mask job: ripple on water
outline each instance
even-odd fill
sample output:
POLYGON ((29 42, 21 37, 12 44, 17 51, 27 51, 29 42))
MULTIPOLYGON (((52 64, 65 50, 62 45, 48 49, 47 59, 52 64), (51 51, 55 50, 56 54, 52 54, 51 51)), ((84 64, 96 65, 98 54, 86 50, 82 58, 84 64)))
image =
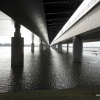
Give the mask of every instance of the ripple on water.
POLYGON ((58 53, 58 52, 52 49, 48 50, 45 49, 43 52, 39 52, 38 48, 37 50, 36 48, 35 51, 33 54, 29 51, 31 51, 31 47, 30 49, 29 47, 25 49, 24 54, 24 67, 22 68, 11 68, 11 53, 10 48, 6 48, 0 49, 0 88, 0 92, 14 91, 23 90, 45 89, 62 89, 78 87, 93 88, 100 88, 100 55, 97 56, 93 54, 89 53, 83 53, 82 62, 83 63, 79 64, 72 63, 72 51, 68 53, 67 53, 65 49, 64 48, 62 53, 58 53))

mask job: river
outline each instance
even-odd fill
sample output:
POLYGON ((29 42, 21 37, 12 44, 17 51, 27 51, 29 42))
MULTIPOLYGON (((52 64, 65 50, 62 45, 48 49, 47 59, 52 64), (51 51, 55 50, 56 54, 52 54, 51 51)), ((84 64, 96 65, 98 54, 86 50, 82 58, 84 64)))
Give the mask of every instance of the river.
POLYGON ((100 88, 100 57, 99 53, 94 54, 96 53, 93 50, 93 52, 87 49, 84 49, 83 55, 82 58, 82 63, 80 64, 76 64, 72 62, 73 55, 72 48, 69 49, 69 52, 65 51, 68 50, 64 47, 63 46, 63 51, 62 53, 58 53, 56 50, 52 49, 44 49, 41 53, 38 48, 39 47, 35 47, 35 49, 34 53, 31 53, 31 48, 29 47, 25 47, 24 50, 24 67, 22 68, 11 68, 11 48, 9 47, 0 47, 0 93, 3 92, 21 91, 32 90, 36 90, 55 89, 59 89, 78 88, 91 88, 95 89, 100 88))

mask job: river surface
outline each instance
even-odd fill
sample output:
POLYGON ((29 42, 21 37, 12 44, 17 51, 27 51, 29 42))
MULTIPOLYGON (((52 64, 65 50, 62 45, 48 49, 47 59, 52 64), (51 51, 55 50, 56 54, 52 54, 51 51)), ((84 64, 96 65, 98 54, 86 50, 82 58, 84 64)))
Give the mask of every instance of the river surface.
POLYGON ((19 91, 34 90, 56 89, 60 89, 77 88, 91 88, 95 89, 100 88, 100 55, 98 54, 93 53, 87 50, 83 52, 82 63, 80 64, 76 64, 72 62, 73 53, 71 48, 68 53, 66 50, 68 50, 64 47, 62 53, 58 53, 56 50, 52 49, 44 49, 41 53, 38 48, 39 47, 35 47, 35 52, 33 53, 31 53, 31 48, 29 47, 25 47, 24 50, 24 67, 22 68, 11 68, 11 48, 9 47, 0 47, 0 93, 3 92, 19 91))

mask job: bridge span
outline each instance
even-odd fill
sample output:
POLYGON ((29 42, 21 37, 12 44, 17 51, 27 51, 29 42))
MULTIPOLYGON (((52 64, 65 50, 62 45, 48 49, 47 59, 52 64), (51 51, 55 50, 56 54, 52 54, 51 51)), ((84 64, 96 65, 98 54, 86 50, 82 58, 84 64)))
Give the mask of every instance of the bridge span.
POLYGON ((53 45, 53 47, 55 47, 54 45, 57 45, 58 43, 58 51, 61 51, 61 44, 72 43, 73 41, 73 61, 77 62, 81 62, 82 50, 83 46, 83 42, 92 41, 99 41, 100 39, 100 0, 95 0, 91 2, 93 3, 92 4, 90 8, 86 11, 85 12, 78 20, 71 25, 68 29, 63 32, 62 33, 59 37, 55 38, 53 42, 52 41, 51 46, 53 45))
MULTIPOLYGON (((48 46, 50 42, 52 47, 53 46, 55 49, 55 45, 59 44, 58 45, 58 51, 61 51, 62 44, 69 43, 73 42, 73 61, 76 62, 81 62, 82 53, 83 43, 85 41, 96 41, 100 40, 100 33, 99 35, 100 29, 100 23, 99 19, 100 15, 100 0, 92 0, 84 10, 82 10, 81 14, 77 14, 79 15, 74 20, 70 22, 70 18, 79 5, 84 1, 82 0, 63 0, 65 1, 57 0, 49 0, 51 1, 43 0, 25 0, 27 1, 20 0, 22 1, 14 0, 16 1, 10 0, 8 1, 2 0, 2 3, 0 3, 0 10, 10 16, 15 22, 15 30, 14 37, 12 38, 11 57, 11 65, 14 66, 23 66, 24 57, 23 50, 24 40, 21 36, 20 27, 20 25, 22 25, 29 29, 31 32, 35 34, 41 38, 40 49, 41 52, 43 48, 44 43, 43 45, 43 41, 47 47, 48 46), (60 28, 61 30, 59 36, 59 32, 56 38, 52 41, 56 34, 59 30, 60 28), (65 27, 65 26, 61 29, 61 27, 65 24, 63 23, 68 22, 64 25, 68 25, 68 27, 65 27), (62 16, 63 14, 63 18, 62 16), (48 29, 48 33, 47 31, 48 29)), ((32 42, 31 47, 32 47, 31 51, 34 52, 34 36, 32 36, 32 42)))

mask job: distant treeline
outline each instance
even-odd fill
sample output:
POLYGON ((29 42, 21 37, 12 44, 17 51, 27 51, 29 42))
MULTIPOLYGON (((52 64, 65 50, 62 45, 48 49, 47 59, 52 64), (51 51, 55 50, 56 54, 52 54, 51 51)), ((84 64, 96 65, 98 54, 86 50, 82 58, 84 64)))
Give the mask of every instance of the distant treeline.
MULTIPOLYGON (((5 47, 10 46, 12 45, 10 43, 6 43, 4 44, 0 43, 0 46, 7 46, 5 47)), ((31 44, 24 44, 24 47, 31 47, 31 44)), ((38 47, 40 45, 35 45, 35 47, 38 47)))
POLYGON ((2 44, 0 43, 0 46, 10 46, 12 45, 8 43, 2 44))
MULTIPOLYGON (((100 48, 100 47, 94 46, 89 46, 91 47, 87 46, 82 47, 85 48, 100 48)), ((69 46, 69 48, 73 48, 73 46, 69 46)), ((68 46, 64 46, 62 47, 66 47, 68 46)))
MULTIPOLYGON (((0 46, 11 46, 11 44, 10 43, 6 43, 4 44, 0 43, 0 46)), ((32 46, 29 44, 24 44, 24 46, 28 47, 32 46)))

